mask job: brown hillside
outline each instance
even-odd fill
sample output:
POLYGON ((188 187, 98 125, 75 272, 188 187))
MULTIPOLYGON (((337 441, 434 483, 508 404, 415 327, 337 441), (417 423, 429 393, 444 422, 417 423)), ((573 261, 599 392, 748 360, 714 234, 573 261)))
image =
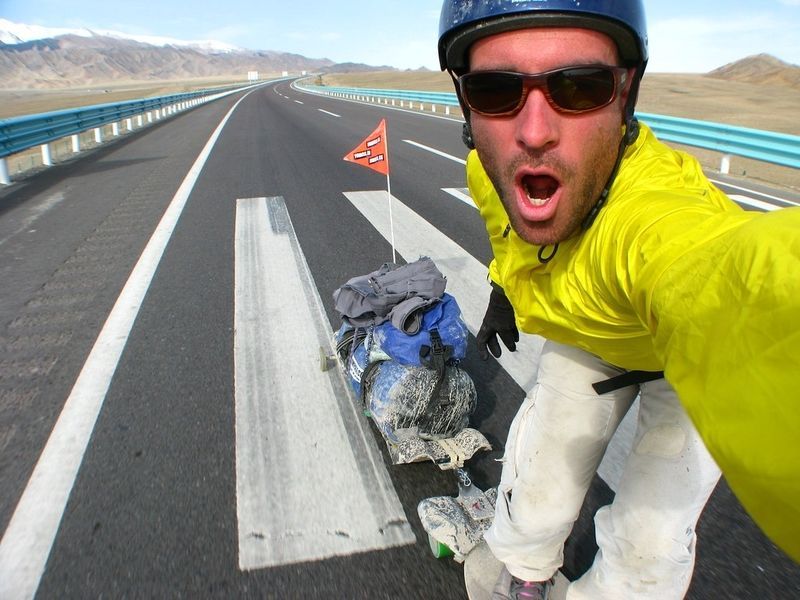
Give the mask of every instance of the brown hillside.
POLYGON ((40 89, 71 88, 89 85, 102 85, 115 82, 136 81, 182 80, 224 76, 245 77, 248 71, 257 71, 262 74, 279 74, 283 71, 294 72, 319 70, 334 65, 332 61, 325 59, 311 59, 293 54, 268 51, 249 52, 207 53, 185 47, 170 46, 160 47, 128 40, 121 40, 99 36, 88 38, 70 35, 12 45, 0 45, 0 85, 6 89, 40 89))
POLYGON ((800 89, 800 66, 784 62, 768 54, 758 54, 723 66, 708 73, 708 77, 751 83, 761 83, 785 85, 800 89))

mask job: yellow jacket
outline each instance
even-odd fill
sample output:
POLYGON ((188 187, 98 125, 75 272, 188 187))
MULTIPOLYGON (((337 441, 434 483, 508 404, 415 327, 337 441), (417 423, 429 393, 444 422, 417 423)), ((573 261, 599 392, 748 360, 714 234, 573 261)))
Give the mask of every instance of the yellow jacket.
POLYGON ((800 234, 800 207, 759 214, 742 210, 707 180, 695 158, 662 145, 644 124, 636 142, 628 148, 606 203, 591 228, 560 244, 554 258, 543 265, 537 258, 539 248, 520 239, 513 230, 507 233, 508 217, 474 150, 467 159, 467 178, 471 194, 485 222, 494 254, 489 277, 503 288, 514 307, 519 330, 580 347, 623 369, 663 370, 735 493, 762 529, 794 559, 800 561, 800 234))

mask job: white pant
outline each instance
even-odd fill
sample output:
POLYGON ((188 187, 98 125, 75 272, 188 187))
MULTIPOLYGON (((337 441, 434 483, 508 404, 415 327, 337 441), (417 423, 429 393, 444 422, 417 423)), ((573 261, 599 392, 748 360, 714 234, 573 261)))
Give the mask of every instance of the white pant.
POLYGON ((628 457, 613 503, 598 510, 595 520, 598 551, 591 569, 568 587, 567 599, 676 599, 684 597, 691 579, 695 555, 695 525, 721 474, 682 407, 673 389, 663 379, 617 390, 600 397, 590 385, 618 374, 622 371, 579 349, 547 341, 543 347, 537 383, 520 408, 509 430, 494 522, 485 537, 494 555, 517 577, 529 581, 547 581, 563 563, 563 546, 579 514, 586 492, 618 425, 640 392, 640 406, 633 452, 628 457))

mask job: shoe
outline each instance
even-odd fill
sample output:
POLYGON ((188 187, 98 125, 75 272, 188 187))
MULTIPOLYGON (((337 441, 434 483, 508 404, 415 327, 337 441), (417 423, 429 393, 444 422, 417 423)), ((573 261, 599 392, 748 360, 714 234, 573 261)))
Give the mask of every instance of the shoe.
POLYGON ((553 581, 552 579, 542 582, 530 582, 521 580, 511 575, 504 566, 492 593, 491 600, 547 600, 553 581))

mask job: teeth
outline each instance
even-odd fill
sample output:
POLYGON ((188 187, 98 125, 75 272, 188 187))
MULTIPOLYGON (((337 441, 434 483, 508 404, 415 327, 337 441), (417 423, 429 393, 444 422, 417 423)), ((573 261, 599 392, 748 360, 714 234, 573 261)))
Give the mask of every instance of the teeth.
POLYGON ((527 197, 532 206, 539 207, 546 205, 551 200, 557 189, 557 183, 552 177, 546 176, 529 176, 524 178, 523 182, 523 186, 527 197))
POLYGON ((529 202, 535 206, 542 206, 546 204, 550 199, 550 197, 542 198, 532 197, 529 193, 528 196, 529 202))

